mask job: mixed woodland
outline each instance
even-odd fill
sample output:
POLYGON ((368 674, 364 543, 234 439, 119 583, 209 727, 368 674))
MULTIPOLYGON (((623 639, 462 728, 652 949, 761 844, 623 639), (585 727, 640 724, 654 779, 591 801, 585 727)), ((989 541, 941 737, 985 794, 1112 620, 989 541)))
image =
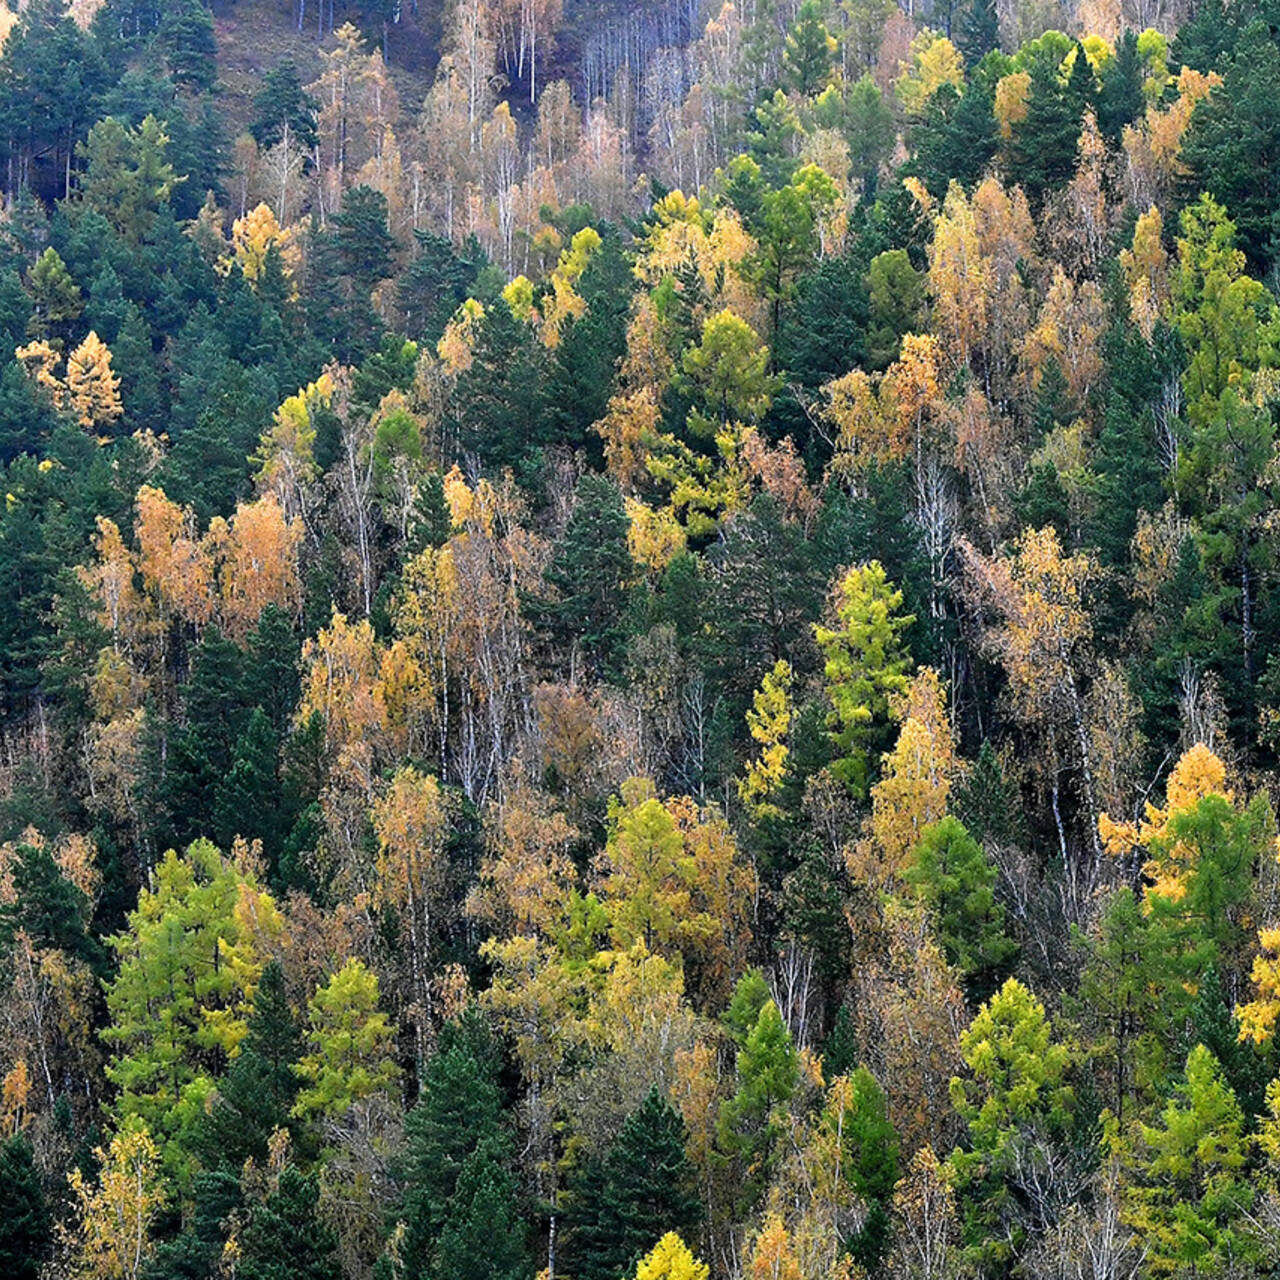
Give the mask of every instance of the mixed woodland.
POLYGON ((217 0, 27 0, 0 21, 0 1276, 24 1280, 1123 1280, 1280 1274, 1280 6, 1273 0, 657 0, 217 0))

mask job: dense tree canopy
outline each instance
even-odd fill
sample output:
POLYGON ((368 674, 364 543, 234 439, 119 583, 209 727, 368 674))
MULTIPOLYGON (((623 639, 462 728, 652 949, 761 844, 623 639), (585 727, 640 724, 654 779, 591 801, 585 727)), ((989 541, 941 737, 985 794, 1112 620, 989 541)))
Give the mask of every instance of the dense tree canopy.
POLYGON ((1280 882, 1274 810, 1280 753, 1280 59, 1274 3, 818 0, 372 3, 29 0, 0 10, 0 1274, 28 1280, 532 1280, 1079 1280, 1267 1276, 1280 1272, 1280 882))

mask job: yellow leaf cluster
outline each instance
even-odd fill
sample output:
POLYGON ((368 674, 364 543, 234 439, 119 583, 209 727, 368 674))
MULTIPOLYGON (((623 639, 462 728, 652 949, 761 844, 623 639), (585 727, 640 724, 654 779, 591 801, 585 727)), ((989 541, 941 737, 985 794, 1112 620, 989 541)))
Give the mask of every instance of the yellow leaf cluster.
MULTIPOLYGON (((1144 817, 1138 822, 1118 821, 1105 814, 1099 816, 1099 832, 1105 850, 1112 855, 1125 855, 1136 849, 1146 849, 1167 838, 1170 817, 1193 808, 1208 795, 1220 795, 1230 803, 1235 797, 1226 784, 1226 770, 1223 761, 1203 743, 1197 743, 1181 755, 1171 772, 1166 785, 1166 802, 1163 809, 1147 802, 1144 817)), ((1149 858, 1144 865, 1144 873, 1152 884, 1147 892, 1176 900, 1184 895, 1186 888, 1183 878, 1190 859, 1186 850, 1174 850, 1164 859, 1149 858)))

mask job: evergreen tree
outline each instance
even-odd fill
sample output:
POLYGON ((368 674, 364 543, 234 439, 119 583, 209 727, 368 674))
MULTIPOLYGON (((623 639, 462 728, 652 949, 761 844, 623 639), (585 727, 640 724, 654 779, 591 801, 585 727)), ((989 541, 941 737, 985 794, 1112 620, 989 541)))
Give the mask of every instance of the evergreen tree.
POLYGON ((822 19, 822 10, 818 0, 803 0, 791 30, 787 36, 782 59, 782 71, 783 83, 788 90, 802 97, 815 97, 829 82, 833 72, 833 63, 837 45, 822 19))
POLYGON ((401 274, 397 288, 397 300, 403 332, 413 339, 432 345, 438 342, 448 322, 468 295, 475 281, 479 264, 475 260, 461 258, 448 238, 422 229, 414 228, 415 256, 407 269, 401 274))
POLYGON ((828 1102, 819 1120, 819 1128, 840 1145, 842 1174, 854 1194, 869 1207, 866 1220, 845 1244, 856 1263, 871 1272, 882 1263, 890 1245, 889 1207, 899 1175, 899 1139, 889 1116, 887 1097, 867 1068, 859 1066, 844 1079, 836 1079, 828 1093, 828 1102))
POLYGON ((851 173, 860 183, 863 196, 868 199, 874 196, 880 168, 891 155, 896 135, 893 112, 870 73, 864 75, 847 90, 843 112, 843 130, 849 147, 851 173))
POLYGON ((48 847, 22 843, 17 846, 11 868, 12 899, 0 905, 0 947, 6 950, 12 945, 15 932, 22 929, 36 947, 60 951, 94 965, 100 965, 103 958, 99 942, 89 934, 91 905, 85 893, 64 877, 48 847))
POLYGON ((518 320, 504 300, 490 305, 477 325, 471 366, 457 380, 457 402, 463 409, 458 428, 458 443, 462 450, 477 454, 487 466, 500 467, 529 461, 543 442, 538 429, 541 420, 540 387, 545 353, 525 322, 518 320))
POLYGON ((1190 1011, 1189 1022, 1188 1050, 1198 1044, 1208 1048, 1221 1067, 1224 1079, 1240 1103, 1246 1122, 1265 1114, 1267 1086, 1274 1074, 1272 1067, 1271 1040, 1259 1046, 1250 1038, 1241 1036, 1240 1022, 1226 996, 1216 967, 1211 967, 1200 982, 1190 1011))
POLYGON ((262 840, 269 865, 274 866, 280 843, 285 835, 278 768, 278 740, 266 713, 256 706, 231 753, 231 767, 214 791, 211 808, 212 828, 216 841, 229 848, 236 836, 262 840))
POLYGON ((685 1153, 686 1134, 683 1121, 655 1085, 639 1108, 627 1118, 601 1166, 588 1165, 575 1186, 574 1211, 569 1215, 570 1251, 574 1259, 574 1274, 581 1280, 611 1280, 630 1271, 656 1236, 669 1229, 687 1233, 700 1222, 700 1206, 694 1190, 694 1174, 685 1153), (580 1223, 583 1229, 575 1235, 574 1226, 580 1223))
POLYGON ((406 1225, 404 1256, 407 1264, 419 1274, 429 1274, 463 1169, 478 1150, 492 1151, 503 1130, 502 1106, 491 1057, 456 1029, 451 1038, 454 1042, 443 1046, 425 1066, 420 1099, 407 1118, 402 1211, 406 1225))
POLYGON ((488 1140, 477 1146, 461 1168, 435 1253, 434 1274, 465 1280, 526 1280, 530 1266, 525 1240, 527 1234, 524 1219, 517 1202, 515 1184, 506 1166, 505 1144, 488 1140))
POLYGON ((566 649, 580 642, 588 660, 608 671, 615 668, 624 634, 623 623, 635 569, 628 543, 630 521, 617 486, 609 478, 586 473, 577 484, 574 505, 562 537, 543 577, 556 596, 536 602, 536 611, 553 637, 566 649))
POLYGON ((954 24, 954 40, 964 58, 967 67, 975 68, 986 55, 999 47, 999 20, 995 0, 965 0, 960 9, 958 20, 954 24))
POLYGON ((290 1113, 299 1087, 293 1067, 303 1054, 302 1030, 288 1003, 280 962, 272 960, 265 966, 256 987, 246 1032, 237 1056, 218 1083, 216 1094, 208 1105, 200 1132, 199 1147, 208 1166, 224 1165, 237 1172, 249 1157, 262 1164, 267 1156, 269 1138, 275 1130, 290 1127, 290 1113))
POLYGON ((1142 61, 1138 49, 1137 33, 1127 29, 1117 41, 1114 55, 1103 67, 1097 107, 1097 118, 1100 131, 1111 145, 1119 145, 1124 127, 1139 119, 1144 109, 1142 61))
POLYGON ((991 91, 981 79, 973 78, 959 94, 951 84, 944 84, 929 99, 922 119, 912 130, 914 155, 908 163, 908 171, 918 175, 930 192, 940 199, 944 196, 949 182, 954 180, 967 187, 977 185, 997 152, 998 128, 994 115, 991 91))
POLYGON ((854 1020, 847 1001, 843 1001, 837 1010, 830 1030, 822 1045, 822 1058, 824 1074, 834 1078, 849 1074, 858 1063, 860 1055, 854 1020))
POLYGON ((1065 85, 1061 82, 1057 65, 1051 57, 1037 57, 1031 64, 1026 118, 1014 127, 1013 146, 1010 158, 1011 176, 1023 186, 1034 209, 1039 209, 1048 195, 1065 184, 1074 172, 1083 111, 1087 100, 1083 92, 1082 76, 1091 76, 1083 49, 1077 46, 1077 56, 1069 82, 1065 85))
POLYGON ((1190 197, 1207 190, 1227 207, 1254 270, 1275 266, 1280 248, 1275 212, 1280 199, 1280 56, 1274 25, 1258 18, 1249 24, 1241 34, 1220 90, 1210 95, 1195 110, 1180 154, 1186 171, 1185 194, 1190 197))
POLYGON ((973 1005, 990 997, 1007 974, 1017 951, 1017 944, 1004 933, 1004 912, 993 896, 996 872, 981 846, 955 817, 948 816, 924 830, 904 876, 935 917, 938 938, 950 962, 963 973, 966 994, 973 1005))
POLYGON ((956 789, 953 809, 975 840, 984 845, 990 844, 1020 846, 1024 837, 1021 802, 1016 785, 1007 780, 999 757, 989 739, 984 739, 976 761, 956 789))
POLYGON ((274 1188, 263 1201, 252 1208, 238 1240, 237 1276, 247 1280, 340 1280, 342 1270, 337 1257, 336 1237, 319 1212, 319 1187, 315 1174, 305 1175, 291 1164, 281 1172, 274 1188))
POLYGON ((260 148, 265 151, 276 145, 288 132, 295 147, 309 152, 317 143, 316 119, 320 104, 303 89, 296 65, 289 59, 268 70, 253 100, 255 116, 248 129, 260 148))
POLYGON ((18 1133, 0 1143, 0 1273, 15 1280, 36 1280, 52 1242, 52 1224, 30 1142, 23 1134, 18 1133))
POLYGON ((163 57, 173 83, 191 92, 206 93, 213 89, 217 74, 216 57, 217 52, 211 11, 198 0, 179 0, 179 3, 166 5, 157 30, 156 45, 163 57))

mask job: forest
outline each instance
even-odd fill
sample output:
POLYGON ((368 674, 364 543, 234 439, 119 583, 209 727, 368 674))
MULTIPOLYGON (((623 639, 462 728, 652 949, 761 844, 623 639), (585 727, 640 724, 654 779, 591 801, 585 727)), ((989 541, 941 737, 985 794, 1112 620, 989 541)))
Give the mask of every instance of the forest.
POLYGON ((1280 1276, 1280 2, 1272 0, 314 0, 12 0, 0 13, 0 1273, 15 1280, 1170 1280, 1280 1276))

